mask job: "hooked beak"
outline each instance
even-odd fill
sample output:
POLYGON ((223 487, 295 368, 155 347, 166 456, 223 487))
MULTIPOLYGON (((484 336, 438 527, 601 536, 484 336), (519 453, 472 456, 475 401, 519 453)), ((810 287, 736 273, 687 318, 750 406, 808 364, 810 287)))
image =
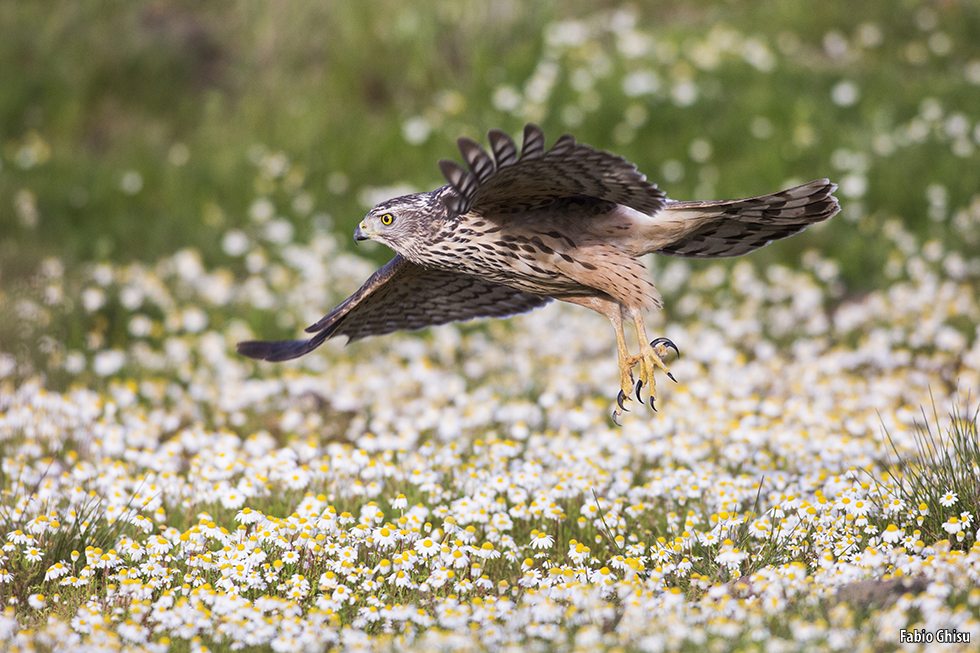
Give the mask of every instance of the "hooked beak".
POLYGON ((361 225, 358 225, 355 230, 353 235, 355 242, 357 242, 370 239, 370 236, 362 229, 361 225))

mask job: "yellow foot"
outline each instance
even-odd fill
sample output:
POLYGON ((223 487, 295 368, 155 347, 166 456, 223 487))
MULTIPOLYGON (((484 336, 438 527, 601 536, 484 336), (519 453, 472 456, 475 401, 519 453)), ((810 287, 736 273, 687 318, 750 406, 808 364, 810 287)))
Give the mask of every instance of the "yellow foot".
POLYGON ((617 398, 618 410, 613 411, 613 421, 618 425, 618 418, 625 410, 624 401, 634 396, 642 404, 641 389, 645 383, 649 389, 650 406, 655 410, 656 389, 654 371, 658 367, 672 380, 677 382, 663 360, 671 348, 679 354, 679 350, 673 342, 666 338, 657 338, 648 344, 642 342, 639 355, 629 355, 622 358, 620 362, 621 376, 621 389, 617 398), (634 384, 632 368, 640 364, 639 377, 634 384))

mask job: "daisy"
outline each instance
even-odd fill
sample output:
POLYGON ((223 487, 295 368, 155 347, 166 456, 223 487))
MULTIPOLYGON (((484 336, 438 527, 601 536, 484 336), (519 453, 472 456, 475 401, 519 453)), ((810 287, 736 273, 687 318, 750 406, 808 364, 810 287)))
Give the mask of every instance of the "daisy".
POLYGON ((331 599, 335 602, 339 603, 354 602, 354 596, 350 590, 344 585, 340 585, 332 592, 331 599))
MULTIPOLYGON (((717 562, 730 568, 738 567, 741 563, 749 555, 746 553, 741 551, 733 546, 723 546, 722 550, 716 557, 716 562, 717 562)), ((731 543, 730 539, 725 542, 731 543)))
POLYGON ((399 510, 407 508, 407 499, 404 494, 399 494, 396 499, 391 502, 392 509, 399 510))
POLYGON ((701 532, 697 532, 696 536, 699 542, 703 545, 714 545, 718 543, 718 537, 715 533, 711 532, 705 533, 701 532))
POLYGON ((958 517, 954 516, 942 525, 942 526, 945 531, 950 534, 957 534, 963 529, 964 525, 959 519, 958 517))
POLYGON ((537 586, 541 583, 542 575, 538 569, 530 568, 525 570, 523 576, 519 579, 518 584, 525 588, 537 586))
POLYGON ((871 502, 860 500, 860 499, 852 502, 849 507, 848 511, 855 516, 863 517, 868 514, 872 507, 871 502))
POLYGON ((494 584, 492 580, 485 574, 480 576, 480 578, 474 584, 479 588, 485 590, 490 590, 494 588, 494 584))
POLYGON ((585 560, 589 558, 591 551, 589 547, 579 542, 572 540, 569 547, 568 557, 578 564, 582 564, 585 560))
POLYGON ((396 587, 403 588, 410 588, 415 586, 410 577, 410 576, 403 571, 400 570, 394 573, 394 582, 396 587))
POLYGON ((550 535, 542 531, 535 530, 532 531, 531 536, 530 547, 537 549, 544 549, 551 548, 554 543, 554 538, 550 535))
POLYGON ((61 562, 57 562, 48 569, 45 575, 45 581, 59 578, 70 571, 68 567, 61 562))
POLYGON ((905 536, 904 531, 899 529, 895 524, 889 524, 881 535, 883 541, 892 544, 896 543, 905 536))
POLYGON ((450 563, 457 568, 463 568, 469 566, 469 556, 467 556, 461 548, 455 548, 450 555, 450 563))
POLYGON ((8 535, 8 540, 15 544, 24 544, 28 543, 33 542, 34 538, 30 535, 26 534, 20 530, 16 530, 8 535))
POLYGON ((372 535, 372 541, 378 546, 384 549, 394 546, 397 540, 397 532, 392 528, 386 526, 378 529, 375 529, 372 535))
MULTIPOLYGON (((87 618, 79 614, 71 620, 71 626, 74 631, 81 634, 89 634, 92 632, 95 622, 94 618, 87 618)), ((102 619, 100 615, 97 620, 101 623, 102 619)))
POLYGON ((244 503, 246 498, 243 494, 233 489, 227 489, 221 493, 219 500, 224 508, 233 510, 241 507, 244 503))
POLYGON ((439 550, 439 544, 431 538, 427 538, 423 539, 415 540, 415 549, 423 558, 427 558, 436 554, 439 550))
POLYGON ((771 531, 772 525, 768 518, 760 518, 750 523, 749 530, 750 535, 757 538, 765 538, 771 531))
POLYGON ((595 583, 611 583, 614 579, 612 572, 608 567, 602 567, 602 569, 590 571, 589 578, 590 582, 595 583))
POLYGON ((451 578, 452 570, 447 569, 444 565, 432 573, 428 579, 427 583, 434 588, 439 588, 446 584, 447 580, 451 578))
POLYGON ((958 495, 952 491, 948 491, 943 495, 939 499, 940 504, 944 507, 949 507, 955 504, 958 500, 958 495))
POLYGON ((463 542, 469 544, 473 543, 476 539, 476 532, 475 527, 469 525, 466 529, 460 530, 455 533, 457 538, 463 542))
POLYGON ((898 498, 893 498, 885 507, 887 511, 894 514, 897 514, 903 510, 905 506, 904 502, 898 498))
POLYGON ((125 544, 123 550, 126 555, 135 562, 139 562, 142 558, 144 554, 144 550, 138 542, 132 541, 125 544))

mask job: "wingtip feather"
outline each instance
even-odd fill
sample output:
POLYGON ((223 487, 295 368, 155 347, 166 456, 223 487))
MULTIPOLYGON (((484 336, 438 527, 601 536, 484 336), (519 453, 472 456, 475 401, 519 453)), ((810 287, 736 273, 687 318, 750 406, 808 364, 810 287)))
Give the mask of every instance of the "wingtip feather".
POLYGON ((524 130, 522 148, 520 160, 539 158, 545 154, 545 137, 541 128, 537 125, 533 123, 526 123, 524 130))
POLYGON ((481 183, 487 180, 492 176, 496 169, 494 161, 491 157, 481 146, 471 139, 465 137, 461 137, 456 141, 461 154, 472 172, 481 183))
POLYGON ((307 340, 275 341, 244 341, 237 344, 236 348, 239 354, 250 358, 272 362, 280 362, 298 358, 314 350, 328 337, 325 331, 318 334, 314 338, 307 340))
POLYGON ((518 160, 516 145, 509 135, 500 130, 493 129, 488 132, 488 137, 495 160, 498 169, 507 166, 511 165, 518 160))

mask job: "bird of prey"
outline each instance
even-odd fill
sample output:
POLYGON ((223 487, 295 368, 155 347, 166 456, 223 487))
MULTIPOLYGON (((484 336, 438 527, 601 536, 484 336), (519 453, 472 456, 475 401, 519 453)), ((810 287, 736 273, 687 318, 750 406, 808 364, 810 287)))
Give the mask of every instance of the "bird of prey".
POLYGON ((650 253, 677 257, 712 258, 740 256, 833 216, 839 211, 834 184, 825 178, 765 196, 725 201, 672 201, 623 157, 579 143, 566 133, 548 150, 540 127, 527 124, 520 153, 509 135, 494 129, 488 135, 492 156, 470 138, 457 139, 467 169, 448 159, 439 164, 448 184, 435 190, 388 199, 371 209, 353 233, 355 241, 370 239, 387 245, 397 253, 352 295, 305 331, 314 334, 309 340, 239 342, 238 351, 248 357, 280 362, 307 354, 329 338, 343 334, 349 340, 483 317, 505 317, 535 309, 555 299, 590 308, 610 319, 616 336, 621 381, 614 421, 625 408, 623 402, 639 394, 646 383, 651 406, 656 398, 654 372, 657 367, 673 379, 663 359, 675 344, 664 338, 648 341, 642 311, 661 307, 661 298, 640 257, 650 253), (633 322, 640 346, 636 356, 628 352, 623 321, 633 322))

